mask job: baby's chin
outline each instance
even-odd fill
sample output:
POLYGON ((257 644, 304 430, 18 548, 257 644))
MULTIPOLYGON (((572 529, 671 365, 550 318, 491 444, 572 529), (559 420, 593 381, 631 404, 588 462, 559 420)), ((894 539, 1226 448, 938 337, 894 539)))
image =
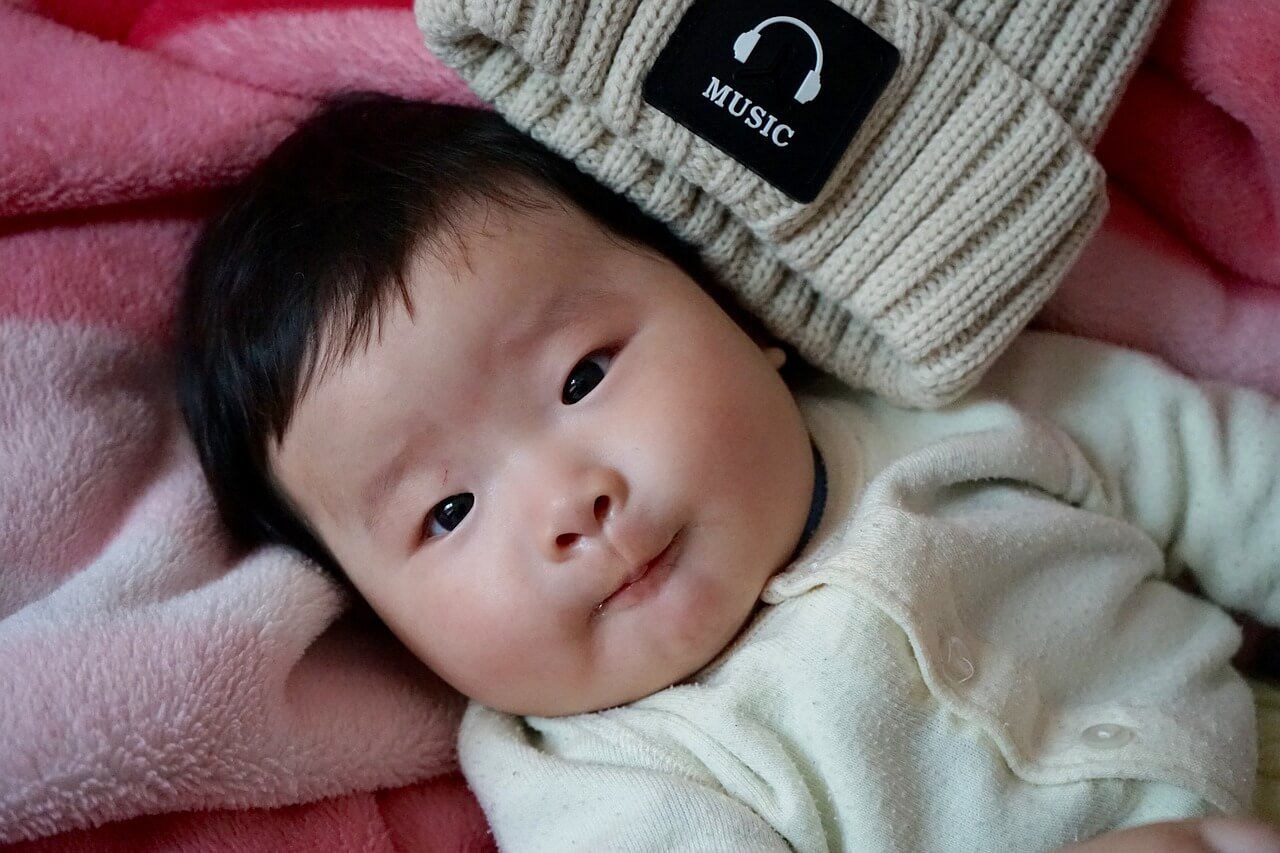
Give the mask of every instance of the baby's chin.
POLYGON ((613 681, 585 686, 578 684, 562 684, 559 688, 542 686, 535 695, 517 697, 508 695, 491 697, 488 701, 475 695, 469 698, 497 711, 518 716, 553 718, 592 713, 630 704, 687 681, 695 676, 720 654, 718 649, 701 660, 694 660, 665 669, 649 669, 643 676, 625 682, 613 681))
POLYGON ((597 712, 639 701, 669 688, 678 687, 709 671, 740 640, 763 606, 760 597, 766 585, 785 565, 775 568, 759 565, 730 574, 701 575, 694 566, 682 567, 693 574, 671 578, 675 585, 664 591, 676 598, 649 602, 617 617, 607 638, 610 645, 599 647, 593 662, 577 677, 553 678, 520 687, 508 682, 493 690, 493 685, 475 685, 483 695, 469 694, 464 685, 455 684, 465 695, 494 710, 519 716, 558 717, 597 712), (649 629, 661 621, 663 629, 655 635, 649 629))
POLYGON ((744 615, 736 621, 716 640, 703 646, 700 654, 691 654, 666 669, 648 672, 645 677, 630 684, 615 684, 596 691, 575 694, 568 692, 543 705, 541 711, 510 712, 524 716, 557 717, 598 712, 637 702, 665 690, 689 683, 704 674, 722 658, 741 637, 763 604, 757 598, 744 615))

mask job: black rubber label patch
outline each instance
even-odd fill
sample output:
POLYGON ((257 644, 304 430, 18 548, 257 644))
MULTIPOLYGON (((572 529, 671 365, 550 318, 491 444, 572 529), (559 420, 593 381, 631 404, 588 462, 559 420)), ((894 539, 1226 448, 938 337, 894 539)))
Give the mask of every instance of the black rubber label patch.
POLYGON ((753 171, 793 199, 807 203, 815 199, 892 76, 900 60, 897 49, 869 27, 828 0, 695 0, 665 45, 643 85, 646 101, 753 171))

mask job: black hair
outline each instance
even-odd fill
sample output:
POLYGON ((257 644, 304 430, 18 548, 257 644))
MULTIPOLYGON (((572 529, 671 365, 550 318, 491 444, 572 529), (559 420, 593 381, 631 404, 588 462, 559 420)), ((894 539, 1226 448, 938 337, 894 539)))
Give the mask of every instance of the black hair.
POLYGON ((224 209, 209 221, 190 252, 179 309, 177 345, 178 401, 221 516, 240 546, 279 543, 299 550, 345 588, 350 582, 323 542, 277 484, 269 466, 269 443, 282 440, 297 406, 320 364, 368 343, 383 313, 398 299, 412 310, 403 271, 418 245, 454 233, 457 214, 479 199, 514 207, 538 204, 521 184, 548 191, 580 208, 611 234, 667 257, 714 295, 719 292, 695 250, 636 207, 491 112, 474 108, 409 101, 384 95, 356 94, 331 101, 305 121, 232 191, 224 209))

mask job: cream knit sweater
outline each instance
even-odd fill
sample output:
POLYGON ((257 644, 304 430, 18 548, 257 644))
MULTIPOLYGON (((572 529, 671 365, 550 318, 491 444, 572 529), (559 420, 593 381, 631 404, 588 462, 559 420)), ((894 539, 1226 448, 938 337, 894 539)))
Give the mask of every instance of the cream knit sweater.
POLYGON ((624 707, 560 719, 514 718, 472 705, 463 721, 460 760, 504 850, 587 851, 1036 851, 1139 823, 1249 808, 1257 759, 1252 697, 1230 664, 1240 631, 1222 608, 1176 589, 1169 581, 1186 568, 1214 601, 1280 625, 1280 406, 1256 393, 1195 384, 1147 357, 1072 338, 1031 333, 1019 339, 972 394, 939 412, 908 412, 834 386, 801 402, 830 474, 828 509, 806 553, 766 586, 763 610, 728 650, 690 680, 624 707))

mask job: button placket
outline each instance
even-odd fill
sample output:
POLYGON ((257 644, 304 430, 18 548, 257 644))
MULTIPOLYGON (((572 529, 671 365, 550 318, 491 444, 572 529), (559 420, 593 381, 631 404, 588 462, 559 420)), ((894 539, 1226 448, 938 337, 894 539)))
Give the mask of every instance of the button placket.
POLYGON ((1134 731, 1129 727, 1113 723, 1104 723, 1089 726, 1081 731, 1080 740, 1088 747, 1099 750, 1112 750, 1121 748, 1132 742, 1135 737, 1134 731))
POLYGON ((972 679, 976 673, 976 667, 973 661, 973 656, 964 642, 960 637, 953 635, 942 635, 941 640, 943 669, 949 680, 956 684, 964 684, 972 679))

